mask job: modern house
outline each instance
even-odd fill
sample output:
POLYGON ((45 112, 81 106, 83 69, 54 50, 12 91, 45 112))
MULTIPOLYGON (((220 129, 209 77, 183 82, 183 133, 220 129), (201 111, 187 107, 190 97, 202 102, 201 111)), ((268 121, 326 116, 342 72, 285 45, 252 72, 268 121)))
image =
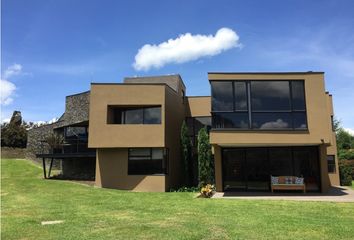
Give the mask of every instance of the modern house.
MULTIPOLYGON (((123 83, 92 83, 89 95, 89 117, 83 121, 69 121, 66 112, 62 120, 67 122, 55 128, 63 129, 63 133, 67 132, 66 128, 88 126, 85 131, 88 149, 96 150, 95 179, 95 186, 140 191, 167 191, 171 188, 176 188, 183 182, 180 161, 180 131, 183 120, 187 122, 192 144, 196 147, 196 135, 201 127, 207 127, 210 133, 210 141, 215 163, 216 191, 270 191, 270 176, 300 176, 304 178, 307 191, 326 192, 331 185, 339 185, 338 163, 336 155, 336 141, 332 126, 333 115, 332 98, 325 90, 323 72, 289 72, 285 73, 208 73, 212 96, 187 97, 184 83, 179 75, 125 78, 123 83)), ((197 164, 195 153, 190 164, 192 178, 196 180, 197 164)), ((80 163, 85 163, 85 157, 79 152, 67 154, 67 160, 80 156, 80 163)), ((61 154, 65 154, 65 150, 54 156, 53 152, 48 155, 37 155, 38 157, 59 159, 61 154)))

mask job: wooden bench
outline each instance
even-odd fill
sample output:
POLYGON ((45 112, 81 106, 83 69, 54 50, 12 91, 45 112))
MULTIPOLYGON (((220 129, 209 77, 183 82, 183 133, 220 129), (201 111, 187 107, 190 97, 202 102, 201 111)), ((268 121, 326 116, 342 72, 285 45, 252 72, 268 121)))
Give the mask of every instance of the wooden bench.
POLYGON ((273 184, 272 179, 273 176, 271 176, 271 188, 271 192, 274 192, 274 190, 302 190, 305 194, 306 192, 306 188, 305 183, 301 184, 296 184, 295 181, 297 177, 293 176, 278 176, 278 182, 277 184, 273 184), (291 183, 286 183, 286 178, 291 178, 291 183))

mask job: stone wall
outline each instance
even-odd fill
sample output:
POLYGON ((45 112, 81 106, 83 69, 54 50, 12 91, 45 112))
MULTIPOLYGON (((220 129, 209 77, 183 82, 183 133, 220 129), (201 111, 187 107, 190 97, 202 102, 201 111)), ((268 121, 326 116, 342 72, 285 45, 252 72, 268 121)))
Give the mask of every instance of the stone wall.
POLYGON ((79 93, 81 94, 71 95, 66 97, 66 103, 65 112, 62 118, 63 121, 65 122, 64 125, 69 125, 88 121, 89 119, 89 106, 90 92, 88 91, 89 92, 79 93))
POLYGON ((54 123, 44 125, 30 129, 27 134, 27 153, 26 157, 35 160, 39 160, 35 158, 35 154, 44 153, 49 153, 50 150, 49 145, 43 142, 49 136, 54 133, 54 128, 60 127, 63 123, 62 121, 54 123))

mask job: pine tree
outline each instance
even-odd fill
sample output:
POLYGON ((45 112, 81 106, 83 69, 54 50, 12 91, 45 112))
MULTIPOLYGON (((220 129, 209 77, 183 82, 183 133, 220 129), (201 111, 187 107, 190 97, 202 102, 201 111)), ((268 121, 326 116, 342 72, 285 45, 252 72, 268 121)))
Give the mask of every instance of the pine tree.
POLYGON ((183 173, 184 181, 185 179, 185 183, 188 187, 191 183, 190 174, 189 168, 191 159, 191 143, 190 139, 188 135, 188 128, 185 122, 186 121, 183 121, 181 129, 181 154, 181 158, 182 162, 181 162, 183 173))
POLYGON ((207 131, 206 128, 202 128, 198 133, 198 170, 199 176, 198 174, 199 185, 200 187, 206 184, 211 183, 213 178, 212 175, 212 170, 211 153, 211 149, 209 141, 209 136, 207 131))

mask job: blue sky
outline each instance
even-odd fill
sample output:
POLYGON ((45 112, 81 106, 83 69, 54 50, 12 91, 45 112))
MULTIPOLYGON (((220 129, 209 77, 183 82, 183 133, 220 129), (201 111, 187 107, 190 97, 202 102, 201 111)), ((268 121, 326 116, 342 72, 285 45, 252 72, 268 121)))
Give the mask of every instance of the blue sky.
MULTIPOLYGON (((1 119, 9 118, 13 110, 20 110, 26 121, 47 121, 63 114, 65 96, 83 91, 89 90, 90 82, 121 82, 125 76, 141 76, 180 73, 187 86, 187 95, 210 95, 207 72, 216 71, 325 71, 326 89, 333 94, 336 115, 342 122, 344 127, 354 129, 354 111, 352 106, 354 102, 354 1, 349 0, 333 1, 301 1, 297 0, 275 1, 149 1, 69 0, 2 0, 2 17, 1 79, 6 81, 6 99, 3 99, 1 119), (207 57, 184 48, 188 58, 182 61, 178 61, 186 55, 177 54, 174 58, 163 61, 160 67, 149 65, 139 69, 134 68, 135 57, 146 43, 156 50, 158 45, 171 39, 184 39, 181 34, 204 35, 205 44, 214 39, 222 48, 214 50, 207 57), (238 39, 218 40, 215 35, 220 28, 226 28, 235 33, 238 39), (231 47, 222 47, 231 41, 231 47)), ((183 49, 186 45, 181 44, 177 50, 183 49)))

